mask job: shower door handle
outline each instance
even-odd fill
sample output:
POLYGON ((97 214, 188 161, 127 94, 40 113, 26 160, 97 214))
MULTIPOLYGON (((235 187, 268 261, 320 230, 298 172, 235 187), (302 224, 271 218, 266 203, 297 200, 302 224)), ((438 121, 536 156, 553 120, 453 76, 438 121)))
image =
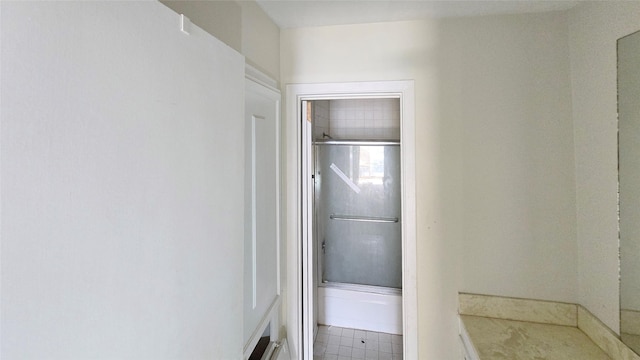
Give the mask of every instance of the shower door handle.
POLYGON ((347 215, 343 215, 331 214, 330 217, 331 220, 353 221, 366 222, 390 223, 398 223, 398 217, 381 217, 365 216, 347 215))

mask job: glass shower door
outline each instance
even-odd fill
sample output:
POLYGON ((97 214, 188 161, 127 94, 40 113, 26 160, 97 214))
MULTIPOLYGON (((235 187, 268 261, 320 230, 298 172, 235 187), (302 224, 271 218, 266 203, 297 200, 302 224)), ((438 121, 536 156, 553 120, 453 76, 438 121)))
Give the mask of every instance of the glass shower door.
POLYGON ((316 146, 316 212, 317 234, 324 256, 322 282, 369 285, 391 288, 401 288, 402 279, 401 226, 400 147, 396 145, 386 145, 371 143, 358 144, 353 142, 346 144, 324 144, 316 146))

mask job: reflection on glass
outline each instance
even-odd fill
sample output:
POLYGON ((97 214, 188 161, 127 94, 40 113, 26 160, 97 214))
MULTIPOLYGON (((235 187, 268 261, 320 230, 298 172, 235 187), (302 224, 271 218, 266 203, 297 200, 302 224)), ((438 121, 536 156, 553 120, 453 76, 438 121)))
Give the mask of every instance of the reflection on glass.
POLYGON ((380 146, 360 146, 359 167, 359 173, 358 184, 368 183, 369 184, 382 185, 384 176, 384 163, 385 159, 384 154, 384 147, 380 146))
POLYGON ((618 40, 618 102, 619 124, 619 160, 620 258, 620 307, 621 339, 637 353, 640 353, 640 33, 635 33, 618 40))

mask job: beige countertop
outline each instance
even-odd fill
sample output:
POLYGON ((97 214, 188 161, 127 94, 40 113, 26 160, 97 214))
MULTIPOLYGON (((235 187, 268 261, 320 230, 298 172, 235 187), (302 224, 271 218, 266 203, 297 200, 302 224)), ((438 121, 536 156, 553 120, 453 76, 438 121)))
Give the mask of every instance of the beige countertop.
POLYGON ((625 344, 638 353, 640 353, 640 335, 630 334, 622 332, 621 337, 625 344))
POLYGON ((576 327, 509 320, 466 315, 460 315, 463 324, 481 360, 568 360, 572 359, 589 360, 611 360, 607 355, 580 330, 576 327))

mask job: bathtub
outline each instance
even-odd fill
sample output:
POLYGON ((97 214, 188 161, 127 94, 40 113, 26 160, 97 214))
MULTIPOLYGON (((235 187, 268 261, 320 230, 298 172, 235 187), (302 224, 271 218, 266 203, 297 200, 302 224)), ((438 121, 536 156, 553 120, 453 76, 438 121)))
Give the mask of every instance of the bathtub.
POLYGON ((324 283, 318 287, 318 323, 320 324, 395 334, 402 335, 402 291, 398 289, 361 285, 357 285, 333 283, 324 283))

